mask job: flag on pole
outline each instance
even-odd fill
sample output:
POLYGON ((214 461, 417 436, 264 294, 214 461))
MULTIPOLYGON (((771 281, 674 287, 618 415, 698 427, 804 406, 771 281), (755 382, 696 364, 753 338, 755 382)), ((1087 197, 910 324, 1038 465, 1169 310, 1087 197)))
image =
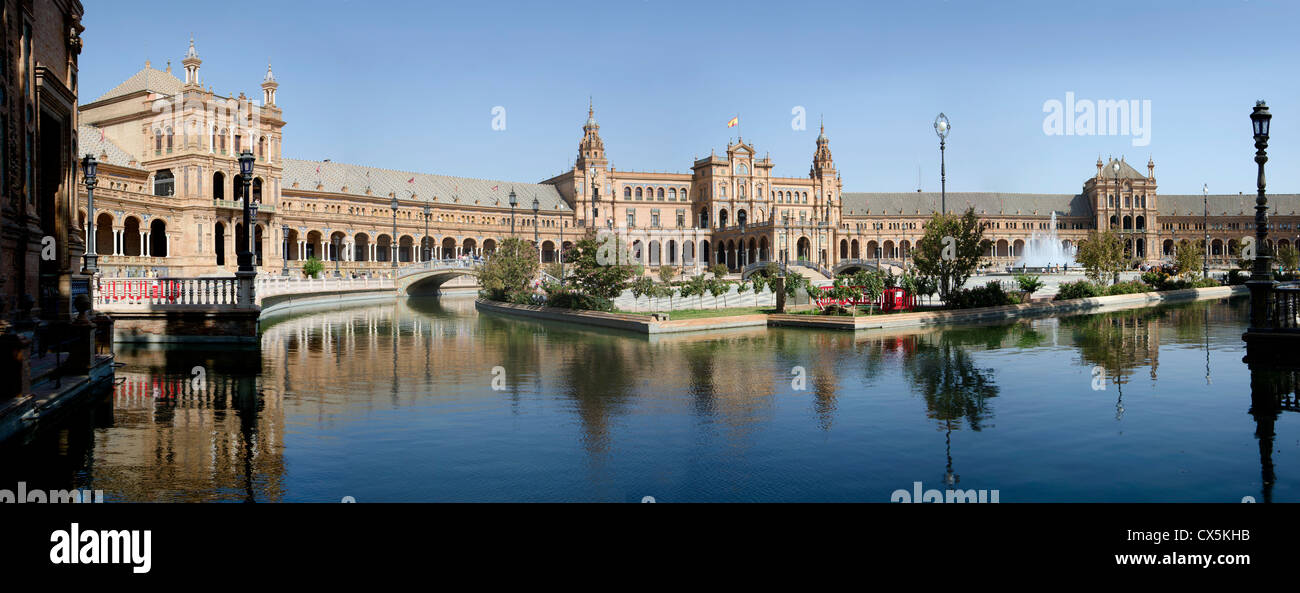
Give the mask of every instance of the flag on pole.
POLYGON ((414 177, 413 177, 408 180, 408 183, 413 183, 415 179, 414 177))
POLYGON ((729 128, 738 126, 739 122, 739 117, 737 116, 728 121, 727 126, 729 128))

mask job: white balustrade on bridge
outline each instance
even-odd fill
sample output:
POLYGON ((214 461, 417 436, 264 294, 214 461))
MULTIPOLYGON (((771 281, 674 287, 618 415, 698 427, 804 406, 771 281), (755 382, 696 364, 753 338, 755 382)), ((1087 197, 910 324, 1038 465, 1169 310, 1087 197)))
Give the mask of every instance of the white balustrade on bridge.
POLYGON ((395 289, 395 282, 392 278, 342 277, 307 278, 278 276, 258 276, 255 285, 255 294, 259 301, 266 297, 295 294, 364 290, 395 289))
MULTIPOLYGON (((215 277, 211 278, 99 278, 95 284, 93 301, 96 309, 110 312, 159 308, 174 309, 231 309, 240 307, 239 279, 234 277, 215 277)), ((256 303, 267 297, 298 294, 316 294, 328 292, 378 290, 395 290, 395 281, 390 278, 294 278, 279 276, 259 276, 254 281, 253 292, 256 303)))
POLYGON ((95 285, 94 304, 96 309, 112 309, 117 307, 162 306, 209 308, 226 306, 235 307, 238 303, 239 292, 237 278, 99 278, 95 285))

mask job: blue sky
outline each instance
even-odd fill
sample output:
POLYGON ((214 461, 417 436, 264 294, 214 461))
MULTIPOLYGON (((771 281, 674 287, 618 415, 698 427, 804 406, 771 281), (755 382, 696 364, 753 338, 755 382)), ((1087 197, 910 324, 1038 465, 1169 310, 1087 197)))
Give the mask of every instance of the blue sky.
POLYGON ((191 33, 203 58, 202 79, 218 92, 261 96, 258 86, 271 59, 280 85, 278 105, 285 111, 285 156, 451 175, 524 181, 543 180, 572 166, 591 95, 612 166, 625 170, 688 172, 692 158, 723 150, 737 132, 724 124, 738 113, 744 138, 773 159, 779 176, 807 176, 821 115, 847 191, 913 191, 920 167, 924 191, 939 190, 938 146, 931 122, 941 110, 953 120, 947 153, 948 186, 952 191, 1075 192, 1093 172, 1097 156, 1123 155, 1140 170, 1154 156, 1161 193, 1199 193, 1203 182, 1215 193, 1254 192, 1255 173, 1248 115, 1255 99, 1266 99, 1275 115, 1268 172, 1271 191, 1300 193, 1300 77, 1300 36, 1288 29, 1300 15, 1300 3, 1251 1, 1001 2, 918 0, 906 2, 725 2, 616 1, 588 2, 226 1, 215 5, 157 1, 83 0, 87 13, 80 82, 83 101, 92 99, 141 69, 147 59, 178 72, 191 33), (1133 146, 1134 135, 1046 135, 1044 102, 1065 100, 1068 91, 1079 99, 1150 101, 1150 144, 1133 146), (492 130, 492 109, 506 107, 506 130, 492 130), (806 130, 791 129, 796 105, 807 112, 806 130))

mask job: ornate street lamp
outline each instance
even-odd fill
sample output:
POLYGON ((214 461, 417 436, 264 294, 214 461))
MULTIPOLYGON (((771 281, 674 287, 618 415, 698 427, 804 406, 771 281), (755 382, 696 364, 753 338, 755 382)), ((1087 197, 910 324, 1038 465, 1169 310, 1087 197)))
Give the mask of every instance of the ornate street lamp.
POLYGON ((427 245, 428 245, 428 232, 429 222, 431 215, 431 208, 428 204, 422 205, 422 212, 425 223, 425 231, 423 239, 422 237, 421 254, 422 260, 427 262, 430 258, 427 245))
POLYGON ((392 212, 393 222, 393 231, 390 243, 392 247, 391 262, 391 267, 395 270, 398 265, 398 256, 397 219, 397 211, 399 203, 394 193, 390 204, 392 212))
POLYGON ((1208 183, 1203 184, 1203 220, 1204 242, 1203 277, 1208 278, 1208 264, 1210 253, 1208 230, 1208 183))
POLYGON ((592 215, 591 222, 593 233, 598 226, 597 217, 598 219, 598 203, 600 200, 600 194, 597 182, 597 174, 598 170, 594 167, 589 169, 592 192, 592 215))
POLYGON ((941 207, 942 213, 946 215, 946 165, 945 160, 946 138, 951 128, 950 123, 945 114, 941 112, 934 121, 934 128, 940 140, 941 158, 941 207))
POLYGON ((1255 224, 1256 235, 1254 260, 1251 278, 1247 283, 1251 293, 1251 328, 1262 328, 1266 325, 1267 301, 1273 284, 1271 276, 1270 259, 1266 243, 1268 221, 1265 173, 1265 164, 1268 159, 1266 151, 1268 143, 1271 115, 1264 100, 1258 100, 1250 116, 1257 151, 1254 159, 1258 166, 1255 224))
POLYGON ((243 200, 243 220, 245 232, 250 239, 239 246, 240 250, 237 254, 238 272, 253 274, 255 273, 252 260, 252 254, 249 250, 252 236, 251 227, 252 220, 251 197, 251 182, 255 158, 251 151, 242 151, 238 158, 240 169, 240 185, 239 192, 243 200))
POLYGON ((93 192, 97 182, 97 160, 90 154, 86 154, 82 162, 84 178, 84 184, 87 190, 87 236, 85 253, 83 259, 83 274, 94 276, 97 272, 97 260, 96 245, 97 239, 95 231, 95 213, 93 197, 93 192))
POLYGON ((509 204, 511 208, 511 231, 512 239, 515 235, 515 209, 517 205, 517 197, 513 187, 508 197, 509 199, 509 204))
POLYGON ((332 241, 334 249, 335 273, 335 278, 341 278, 340 263, 342 242, 341 238, 336 237, 332 237, 332 241))
POLYGON ((534 230, 535 232, 534 245, 539 254, 539 262, 542 261, 541 249, 539 237, 539 223, 538 219, 540 203, 537 197, 535 196, 532 203, 532 207, 534 214, 534 230))
POLYGON ((252 221, 252 226, 247 226, 249 245, 249 251, 255 266, 259 268, 262 264, 260 255, 257 250, 258 244, 256 237, 256 223, 259 207, 259 202, 255 201, 251 201, 249 205, 249 210, 252 221))
POLYGON ((288 270, 288 254, 290 247, 288 239, 289 226, 286 224, 282 224, 281 226, 283 242, 282 261, 283 259, 282 270, 282 275, 287 277, 289 273, 288 270))

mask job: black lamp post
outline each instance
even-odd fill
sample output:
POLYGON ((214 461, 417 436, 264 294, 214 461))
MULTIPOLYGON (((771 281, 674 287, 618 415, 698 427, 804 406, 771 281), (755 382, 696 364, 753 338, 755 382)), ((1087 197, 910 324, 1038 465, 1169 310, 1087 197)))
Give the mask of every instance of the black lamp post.
POLYGON ((517 205, 517 198, 516 194, 512 188, 508 197, 511 210, 511 234, 513 238, 515 235, 515 209, 517 205))
POLYGON ((534 214, 534 245, 539 253, 539 263, 542 259, 539 235, 539 210, 540 204, 538 198, 535 196, 532 203, 532 207, 534 214))
POLYGON ((946 165, 945 160, 946 138, 950 130, 950 123, 946 115, 941 112, 937 117, 934 123, 934 128, 940 140, 941 158, 941 212, 946 215, 946 165))
POLYGON ((288 276, 288 260, 289 262, 288 254, 290 247, 288 239, 289 226, 286 223, 281 225, 283 243, 282 260, 282 275, 288 276))
POLYGON ((332 237, 332 241, 334 249, 334 253, 333 253, 335 264, 335 277, 340 279, 341 275, 340 266, 342 239, 337 237, 332 237))
POLYGON ((1266 325, 1266 313, 1268 297, 1273 285, 1270 266, 1271 259, 1266 243, 1268 221, 1265 173, 1265 167, 1271 115, 1264 101, 1259 99, 1250 115, 1257 152, 1254 160, 1258 166, 1255 224, 1256 235, 1255 250, 1251 279, 1247 282, 1251 295, 1251 329, 1262 328, 1266 325))
POLYGON ((92 275, 97 273, 97 260, 96 245, 97 239, 95 231, 95 213, 93 195, 94 188, 97 184, 97 160, 90 154, 86 154, 82 162, 85 186, 87 190, 87 243, 83 260, 83 274, 92 275))
POLYGON ((598 203, 600 200, 600 194, 597 182, 597 168, 590 168, 590 180, 592 191, 592 209, 591 226, 593 233, 598 226, 598 203))
POLYGON ((1208 278, 1208 264, 1210 253, 1208 230, 1208 184, 1203 184, 1203 221, 1204 243, 1203 277, 1208 278))
POLYGON ((429 222, 431 215, 431 207, 427 204, 422 206, 422 211, 425 223, 425 233, 422 239, 421 252, 422 255, 421 260, 427 262, 430 258, 428 246, 428 232, 429 222))
POLYGON ((250 226, 246 227, 248 231, 249 249, 255 267, 260 267, 262 264, 260 254, 258 251, 259 244, 256 238, 256 223, 259 207, 258 201, 250 201, 249 210, 252 221, 250 226))
POLYGON ((251 180, 255 157, 251 151, 242 151, 238 158, 240 169, 240 186, 239 191, 243 201, 243 220, 245 232, 250 239, 239 246, 240 250, 237 254, 238 266, 238 271, 242 273, 255 273, 252 261, 252 254, 249 250, 252 235, 251 228, 252 217, 251 202, 251 180))
POLYGON ((390 205, 393 220, 392 227, 392 237, 390 241, 391 247, 391 268, 396 269, 398 265, 398 254, 399 252, 397 232, 397 212, 399 203, 395 195, 391 198, 390 205))

